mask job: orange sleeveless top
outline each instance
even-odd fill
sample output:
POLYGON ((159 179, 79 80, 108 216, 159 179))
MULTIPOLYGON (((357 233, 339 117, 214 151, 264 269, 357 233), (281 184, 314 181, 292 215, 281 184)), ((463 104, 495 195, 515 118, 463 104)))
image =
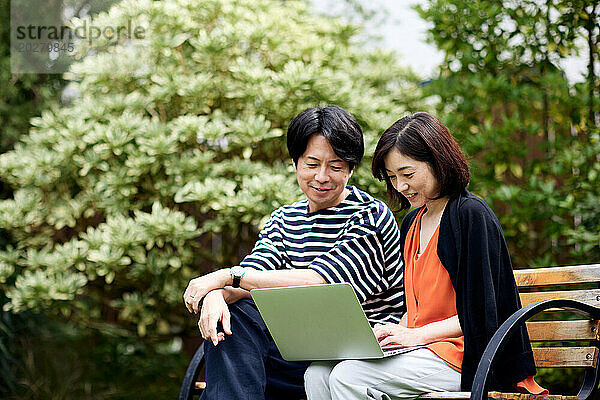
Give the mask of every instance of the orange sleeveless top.
MULTIPOLYGON (((420 242, 421 218, 426 208, 424 206, 418 213, 407 234, 403 255, 405 262, 405 292, 407 312, 407 328, 416 328, 457 315, 456 304, 456 295, 448 273, 437 255, 437 249, 439 234, 439 225, 421 255, 417 258, 420 242)), ((425 346, 459 373, 461 371, 464 349, 464 336, 453 338, 448 338, 425 346)), ((548 390, 539 386, 532 375, 514 386, 520 393, 548 394, 548 390)))
MULTIPOLYGON (((407 328, 416 328, 452 317, 457 315, 456 304, 456 295, 448 273, 442 264, 437 254, 437 248, 439 233, 439 225, 421 255, 417 258, 420 242, 421 216, 426 208, 422 208, 419 212, 408 232, 404 248, 405 268, 405 291, 407 311, 407 328)), ((462 364, 464 349, 464 336, 449 338, 425 346, 443 360, 454 369, 460 372, 462 364)))

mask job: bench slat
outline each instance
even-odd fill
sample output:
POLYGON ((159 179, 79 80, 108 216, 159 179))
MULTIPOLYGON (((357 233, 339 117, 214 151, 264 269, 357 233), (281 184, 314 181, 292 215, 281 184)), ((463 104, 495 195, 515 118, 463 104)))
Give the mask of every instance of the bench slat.
MULTIPOLYGON (((519 270, 514 271, 516 281, 519 288, 534 288, 555 285, 569 285, 591 283, 600 283, 600 264, 519 270)), ((532 342, 553 341, 587 341, 597 339, 600 326, 600 321, 580 320, 572 321, 545 321, 527 322, 527 328, 532 342)), ((595 347, 538 347, 533 349, 534 358, 537 367, 595 367, 599 349, 595 347)), ((555 299, 568 299, 577 300, 596 307, 600 307, 600 289, 592 289, 584 290, 566 290, 528 293, 521 293, 521 300, 523 307, 536 301, 555 299)), ((511 393, 490 392, 487 398, 497 400, 577 400, 578 396, 548 395, 538 395, 511 393)), ((419 400, 466 400, 470 399, 471 392, 433 392, 419 396, 419 400)))
POLYGON ((488 397, 489 399, 504 400, 513 400, 511 399, 518 400, 567 400, 577 400, 578 396, 574 395, 570 396, 560 395, 538 395, 515 393, 489 392, 488 397))
POLYGON ((550 321, 528 322, 526 324, 531 342, 542 341, 565 341, 592 340, 596 339, 598 332, 600 321, 588 320, 574 320, 570 321, 550 321))
MULTIPOLYGON (((488 399, 503 400, 579 400, 576 395, 567 396, 561 395, 537 395, 514 393, 490 392, 488 394, 488 399)), ((471 392, 433 392, 421 395, 418 399, 423 399, 434 400, 438 399, 445 400, 466 400, 470 399, 471 392)))
POLYGON ((519 288, 526 287, 531 287, 551 285, 564 285, 600 282, 600 264, 592 264, 588 265, 573 266, 559 267, 553 267, 517 270, 514 271, 515 279, 519 288))
POLYGON ((523 307, 536 301, 556 299, 566 299, 577 300, 592 306, 596 307, 600 306, 600 289, 589 289, 585 290, 555 291, 527 293, 520 293, 521 302, 523 307))
POLYGON ((470 399, 471 392, 430 392, 419 396, 419 399, 443 399, 462 400, 466 399, 466 400, 470 399))
POLYGON ((594 347, 544 347, 542 348, 533 348, 533 354, 536 366, 539 367, 595 367, 598 353, 598 348, 594 347))

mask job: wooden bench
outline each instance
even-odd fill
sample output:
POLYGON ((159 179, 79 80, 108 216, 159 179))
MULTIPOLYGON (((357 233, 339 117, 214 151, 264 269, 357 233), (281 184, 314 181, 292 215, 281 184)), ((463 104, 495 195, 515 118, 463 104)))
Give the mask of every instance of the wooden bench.
MULTIPOLYGON (((600 264, 516 270, 514 274, 519 289, 523 307, 506 320, 491 339, 482 357, 475 375, 472 392, 439 392, 424 394, 418 399, 427 400, 481 400, 485 399, 520 400, 592 400, 598 396, 600 343, 600 264), (486 387, 487 377, 497 353, 514 329, 525 321, 532 344, 536 366, 553 368, 576 367, 584 368, 583 382, 578 394, 568 396, 552 393, 548 395, 534 395, 513 393, 487 392, 486 387)), ((179 400, 191 400, 205 388, 204 382, 198 382, 198 377, 204 365, 204 357, 203 346, 200 346, 189 366, 180 393, 179 400)))

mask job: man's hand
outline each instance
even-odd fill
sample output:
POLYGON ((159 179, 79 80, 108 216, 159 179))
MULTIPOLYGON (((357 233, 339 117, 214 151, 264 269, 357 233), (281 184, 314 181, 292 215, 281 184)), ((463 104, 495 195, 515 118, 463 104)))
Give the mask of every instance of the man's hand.
POLYGON ((216 289, 219 289, 231 284, 232 279, 228 269, 223 269, 216 271, 200 277, 192 279, 189 283, 184 293, 183 298, 185 304, 189 312, 192 312, 196 314, 199 312, 199 305, 203 298, 210 292, 216 289))
POLYGON ((389 323, 385 324, 376 324, 373 329, 381 347, 392 344, 395 344, 408 347, 426 344, 420 334, 420 330, 405 327, 399 324, 389 323))
POLYGON ((213 290, 205 296, 198 325, 203 338, 212 341, 213 345, 215 346, 221 341, 225 339, 225 334, 230 335, 232 334, 230 321, 230 314, 228 306, 223 296, 223 290, 213 290), (219 321, 221 321, 224 332, 217 332, 217 325, 219 321))

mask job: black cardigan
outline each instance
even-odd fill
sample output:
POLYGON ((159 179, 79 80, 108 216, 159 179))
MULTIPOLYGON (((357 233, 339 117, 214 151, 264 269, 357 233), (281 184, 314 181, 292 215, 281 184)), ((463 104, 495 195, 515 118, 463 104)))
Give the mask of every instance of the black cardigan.
MULTIPOLYGON (((441 219, 437 251, 441 262, 448 272, 455 291, 458 317, 465 339, 465 345, 461 379, 461 390, 470 391, 478 364, 487 344, 497 329, 510 315, 521 307, 519 296, 514 277, 510 258, 499 222, 492 211, 483 200, 465 190, 459 195, 449 200, 441 219)), ((495 362, 492 373, 488 379, 488 389, 493 390, 505 390, 536 372, 527 330, 523 327, 519 332, 515 333, 495 362)), ((418 211, 414 210, 405 216, 401 224, 401 245, 403 250, 408 231, 418 211)))

